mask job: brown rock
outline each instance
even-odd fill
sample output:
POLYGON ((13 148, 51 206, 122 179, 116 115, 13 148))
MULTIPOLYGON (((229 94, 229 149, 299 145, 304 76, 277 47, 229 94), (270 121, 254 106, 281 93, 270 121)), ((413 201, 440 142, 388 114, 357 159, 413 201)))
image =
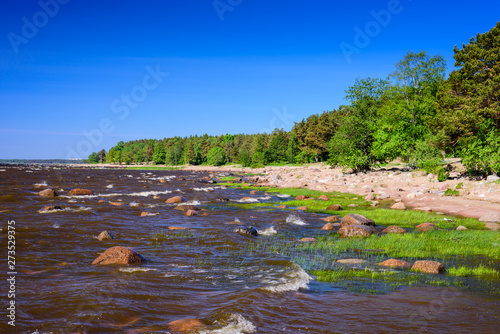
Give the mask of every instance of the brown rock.
POLYGON ((326 210, 333 211, 338 211, 343 210, 342 206, 338 204, 333 204, 335 205, 331 205, 326 208, 326 210))
POLYGON ((308 210, 308 207, 306 206, 299 206, 301 207, 297 207, 296 210, 299 210, 304 211, 308 210))
POLYGON ((288 206, 286 205, 278 205, 277 208, 284 209, 288 208, 288 206))
POLYGON ((191 228, 189 227, 183 227, 173 226, 169 226, 168 229, 171 230, 187 230, 191 228))
POLYGON ((315 242, 318 240, 315 238, 310 237, 306 237, 301 239, 298 241, 305 242, 315 242))
POLYGON ((187 199, 181 196, 175 196, 173 197, 172 197, 166 200, 166 203, 179 203, 186 202, 187 200, 187 199))
POLYGON ((112 235, 106 231, 103 231, 99 234, 98 239, 100 241, 105 240, 109 240, 114 239, 113 235, 112 235))
POLYGON ((407 268, 411 266, 410 263, 407 262, 402 260, 394 259, 389 259, 382 262, 378 263, 378 265, 393 268, 407 268))
POLYGON ((479 221, 487 223, 500 223, 500 212, 491 211, 487 211, 480 217, 479 221))
POLYGON ((257 191, 255 190, 253 190, 249 193, 252 195, 258 194, 257 193, 257 191))
POLYGON ((397 202, 399 203, 396 203, 390 207, 391 209, 402 210, 406 210, 406 206, 401 202, 397 202))
POLYGON ((378 201, 370 201, 373 203, 370 205, 375 207, 380 205, 380 202, 378 201))
POLYGON ((329 200, 328 196, 326 195, 322 195, 317 198, 320 200, 326 201, 329 200))
POLYGON ((413 270, 431 274, 438 274, 442 273, 446 270, 445 269, 444 265, 438 262, 434 261, 427 260, 424 260, 420 261, 416 261, 414 264, 411 269, 413 270))
POLYGON ((161 197, 157 195, 154 195, 153 198, 156 199, 161 199, 161 197))
POLYGON ((77 195, 93 195, 93 192, 91 190, 85 189, 76 188, 68 192, 69 197, 70 196, 77 195))
POLYGON ((299 195, 294 199, 299 200, 304 200, 309 197, 306 196, 304 195, 299 195))
POLYGON ((147 212, 141 212, 141 216, 140 214, 141 217, 147 216, 151 213, 147 212))
POLYGON ((39 196, 44 197, 54 197, 59 195, 52 189, 46 189, 39 192, 39 196))
POLYGON ((329 223, 325 224, 321 229, 322 230, 327 230, 325 231, 332 230, 334 229, 333 224, 329 223))
POLYGON ((132 264, 139 263, 147 261, 143 256, 129 248, 120 246, 116 246, 108 249, 92 262, 92 265, 98 265, 121 264, 132 264))
POLYGON ((162 178, 161 180, 160 178, 160 183, 167 183, 167 181, 166 180, 162 178))
POLYGON ((422 232, 426 232, 431 230, 438 229, 438 226, 434 225, 436 224, 429 223, 425 222, 427 223, 423 223, 416 226, 417 231, 422 232))
POLYGON ((367 261, 363 259, 359 259, 354 258, 350 259, 340 259, 336 261, 336 262, 344 264, 363 264, 367 262, 367 261))
POLYGON ((341 222, 341 226, 356 225, 375 226, 375 222, 372 220, 362 215, 356 214, 348 214, 343 217, 343 218, 341 222))
POLYGON ((186 211, 185 215, 188 216, 194 216, 198 215, 197 211, 191 210, 187 210, 189 211, 186 211))
POLYGON ((400 234, 408 232, 403 228, 395 225, 392 225, 382 230, 383 233, 398 233, 400 234))
POLYGON ((53 206, 46 206, 41 209, 40 212, 53 211, 63 210, 62 209, 60 206, 51 205, 53 206))
POLYGON ((176 320, 171 322, 168 324, 169 328, 169 332, 170 331, 174 333, 183 333, 190 332, 195 330, 199 330, 203 328, 207 327, 206 324, 201 321, 197 319, 179 319, 181 320, 176 320))
POLYGON ((173 209, 176 210, 186 212, 190 210, 196 211, 197 209, 198 211, 198 207, 197 207, 193 205, 178 205, 173 209))
POLYGON ((320 218, 324 221, 332 223, 330 222, 336 222, 340 220, 338 216, 328 216, 330 217, 320 218))
POLYGON ((468 229, 464 226, 461 225, 457 227, 456 230, 461 231, 466 230, 468 229))
POLYGON ((235 221, 227 222, 224 224, 235 225, 244 225, 244 223, 240 221, 236 220, 235 221))
POLYGON ((110 204, 115 206, 119 206, 123 205, 123 203, 117 202, 110 202, 110 204))
POLYGON ((346 226, 342 226, 339 230, 338 232, 341 236, 346 237, 365 237, 369 236, 373 233, 373 229, 369 226, 365 225, 350 225, 346 226))

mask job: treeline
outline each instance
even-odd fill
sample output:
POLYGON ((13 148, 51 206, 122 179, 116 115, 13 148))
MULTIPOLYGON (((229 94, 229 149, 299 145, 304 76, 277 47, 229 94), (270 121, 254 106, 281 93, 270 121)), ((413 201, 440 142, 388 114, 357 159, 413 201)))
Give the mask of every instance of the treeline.
POLYGON ((346 99, 349 103, 333 110, 313 115, 295 124, 290 132, 277 129, 270 134, 238 134, 234 135, 177 137, 160 140, 146 139, 119 143, 108 152, 93 153, 89 158, 90 162, 149 163, 174 165, 187 164, 198 165, 202 164, 217 165, 233 163, 256 167, 268 164, 301 163, 327 161, 333 166, 342 166, 355 172, 368 170, 379 164, 399 158, 414 168, 420 168, 443 175, 447 172, 441 165, 444 156, 461 157, 464 165, 470 174, 483 174, 500 173, 500 21, 492 30, 470 39, 469 43, 454 48, 455 70, 445 79, 446 64, 444 58, 438 55, 431 56, 424 52, 409 52, 395 66, 394 72, 387 78, 358 78, 353 85, 346 90, 346 99))

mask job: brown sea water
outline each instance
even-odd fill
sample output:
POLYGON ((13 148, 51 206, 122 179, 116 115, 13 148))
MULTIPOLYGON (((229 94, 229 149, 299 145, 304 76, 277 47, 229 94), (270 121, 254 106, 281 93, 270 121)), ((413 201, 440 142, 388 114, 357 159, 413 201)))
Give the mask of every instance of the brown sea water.
MULTIPOLYGON (((202 179, 209 174, 181 171, 150 171, 59 168, 51 166, 0 166, 0 205, 2 262, 0 292, 2 296, 0 333, 103 333, 168 333, 168 322, 186 318, 200 319, 208 325, 202 333, 384 333, 403 332, 462 333, 498 333, 500 326, 500 297, 479 291, 448 287, 413 286, 378 294, 352 292, 334 284, 316 282, 309 272, 312 267, 277 252, 259 250, 252 246, 255 240, 272 243, 274 238, 280 238, 281 242, 296 243, 299 237, 319 235, 323 223, 315 213, 294 214, 281 210, 245 210, 229 205, 249 195, 249 190, 225 189, 219 184, 208 184, 202 179), (16 327, 8 325, 7 246, 7 223, 13 219, 16 223, 16 327), (91 261, 112 245, 131 247, 149 260, 145 264, 125 266, 93 266, 91 261), (197 216, 187 217, 164 200, 178 194, 200 209, 197 216), (237 225, 225 223, 237 220, 247 226, 253 226, 265 235, 257 237, 245 236, 233 232, 237 225), (65 196, 73 187, 93 190, 94 196, 65 196), (39 197, 38 192, 47 187, 56 190, 60 196, 53 198, 39 197), (114 240, 98 241, 96 235, 105 230, 114 235, 114 240), (38 212, 46 205, 59 205, 64 210, 45 213, 38 212), (168 226, 189 227, 189 230, 168 231, 168 226), (142 211, 151 212, 150 216, 140 217, 142 211), (169 181, 161 184, 160 177, 169 181)), ((261 202, 278 199, 275 195, 259 193, 250 197, 261 202)))

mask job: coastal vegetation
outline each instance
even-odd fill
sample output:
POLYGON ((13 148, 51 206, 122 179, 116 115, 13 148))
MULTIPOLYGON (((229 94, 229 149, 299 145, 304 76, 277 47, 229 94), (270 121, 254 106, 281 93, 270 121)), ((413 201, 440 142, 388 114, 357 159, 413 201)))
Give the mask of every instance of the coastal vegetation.
POLYGON ((443 157, 459 157, 470 175, 500 174, 500 21, 490 31, 474 36, 468 43, 454 49, 455 68, 446 79, 446 61, 441 55, 430 55, 425 51, 410 51, 396 64, 393 72, 386 78, 358 78, 346 91, 346 99, 349 103, 335 109, 312 115, 294 125, 290 132, 277 128, 271 133, 210 136, 206 134, 199 136, 165 138, 161 140, 145 139, 119 143, 107 152, 92 153, 88 162, 135 163, 211 165, 234 164, 256 167, 272 164, 297 164, 323 161, 335 166, 341 166, 354 172, 365 171, 398 158, 413 168, 420 168, 430 173, 435 173, 440 180, 447 180, 447 171, 443 164, 443 157))

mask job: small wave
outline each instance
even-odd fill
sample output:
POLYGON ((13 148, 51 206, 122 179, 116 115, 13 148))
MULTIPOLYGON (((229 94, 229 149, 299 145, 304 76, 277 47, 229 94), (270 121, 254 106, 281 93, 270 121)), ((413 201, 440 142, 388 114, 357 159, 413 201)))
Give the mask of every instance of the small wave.
POLYGON ((52 227, 58 229, 56 228, 60 228, 60 225, 56 223, 52 225, 52 227))
POLYGON ((243 198, 245 199, 236 200, 236 202, 243 203, 257 203, 259 202, 258 199, 252 198, 243 198))
POLYGON ((92 195, 72 196, 61 196, 61 197, 82 198, 87 198, 106 197, 127 196, 135 196, 146 197, 154 195, 167 194, 171 193, 172 191, 167 190, 165 191, 149 191, 130 193, 116 193, 102 194, 92 195))
POLYGON ((279 283, 274 283, 261 289, 273 292, 298 291, 300 288, 304 289, 309 289, 308 284, 313 278, 306 273, 301 267, 294 263, 293 262, 292 270, 279 279, 279 283))
POLYGON ((280 194, 276 195, 277 197, 282 198, 287 198, 291 197, 291 195, 285 194, 280 194))
POLYGON ((231 314, 228 319, 214 322, 217 325, 222 325, 223 327, 219 329, 209 330, 198 332, 201 334, 244 334, 255 333, 256 329, 255 325, 249 321, 239 314, 231 314))
POLYGON ((47 182, 46 181, 42 181, 44 182, 33 184, 38 187, 44 186, 48 186, 47 182))
POLYGON ((264 197, 259 197, 256 199, 261 200, 270 200, 271 198, 271 196, 266 196, 264 197))
POLYGON ((110 189, 114 187, 114 185, 112 184, 110 184, 105 187, 109 189, 110 189))
POLYGON ((203 204, 199 201, 197 200, 193 200, 191 201, 190 201, 178 204, 178 206, 187 205, 192 205, 194 206, 203 204))
POLYGON ((155 271, 158 269, 150 268, 139 268, 129 267, 127 268, 120 268, 119 271, 124 272, 130 273, 135 272, 142 272, 155 271))
POLYGON ((7 170, 5 169, 0 169, 1 172, 5 172, 7 170))
POLYGON ((302 225, 307 225, 300 217, 293 213, 286 218, 286 222, 289 223, 291 223, 297 225, 304 226, 302 225))
POLYGON ((211 187, 206 187, 208 188, 193 188, 194 191, 203 191, 207 192, 212 191, 215 189, 211 187))
POLYGON ((272 226, 271 227, 261 230, 258 231, 259 235, 269 236, 277 233, 276 229, 272 226))

